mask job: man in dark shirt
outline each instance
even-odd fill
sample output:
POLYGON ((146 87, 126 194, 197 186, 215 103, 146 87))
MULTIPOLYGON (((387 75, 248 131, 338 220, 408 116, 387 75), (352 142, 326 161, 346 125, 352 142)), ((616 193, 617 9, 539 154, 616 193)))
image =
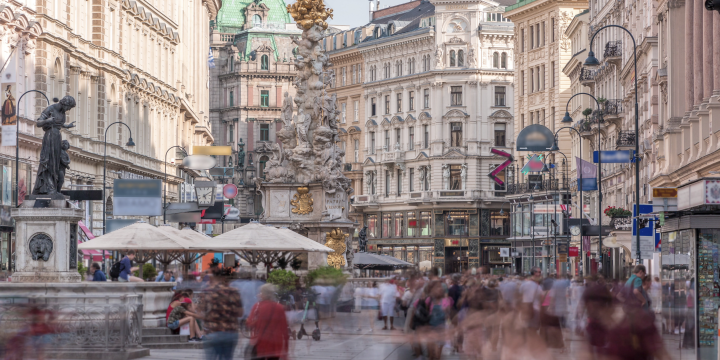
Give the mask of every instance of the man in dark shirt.
POLYGON ((453 306, 458 306, 458 302, 463 292, 463 288, 460 284, 461 274, 452 274, 452 285, 448 291, 448 295, 453 301, 453 306))
POLYGON ((91 281, 98 281, 107 282, 107 279, 105 274, 101 271, 101 266, 97 263, 93 263, 91 267, 93 271, 93 280, 91 281))
POLYGON ((221 270, 216 266, 212 266, 213 275, 210 280, 211 284, 207 287, 204 302, 204 326, 207 332, 205 346, 206 355, 208 359, 228 360, 233 359, 233 354, 238 342, 239 320, 243 315, 243 307, 239 292, 235 289, 228 286, 221 277, 221 270))

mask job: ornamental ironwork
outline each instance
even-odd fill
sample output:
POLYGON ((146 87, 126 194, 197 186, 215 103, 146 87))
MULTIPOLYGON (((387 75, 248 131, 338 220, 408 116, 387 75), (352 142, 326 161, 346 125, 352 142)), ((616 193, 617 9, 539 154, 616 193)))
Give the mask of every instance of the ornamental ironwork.
POLYGON ((584 81, 594 81, 595 79, 596 72, 592 70, 585 68, 583 68, 580 74, 579 81, 583 82, 584 81))
POLYGON ((622 55, 622 43, 621 39, 616 41, 610 41, 606 44, 604 52, 604 58, 617 57, 621 57, 622 55))
POLYGON ((620 132, 617 139, 616 145, 619 146, 635 146, 636 142, 635 141, 635 132, 633 131, 620 131, 620 132))
POLYGON ((622 100, 620 99, 611 99, 605 101, 602 106, 603 106, 603 113, 609 115, 617 115, 623 112, 622 100))

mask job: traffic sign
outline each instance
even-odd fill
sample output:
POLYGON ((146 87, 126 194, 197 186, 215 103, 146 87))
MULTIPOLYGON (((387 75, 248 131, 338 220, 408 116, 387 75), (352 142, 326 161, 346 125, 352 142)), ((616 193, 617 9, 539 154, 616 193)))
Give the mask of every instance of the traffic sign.
POLYGON ((234 199, 238 194, 238 189, 236 185, 232 184, 225 184, 223 188, 223 194, 225 198, 230 199, 234 199))
POLYGON ((653 188, 653 198, 677 198, 677 188, 653 188))

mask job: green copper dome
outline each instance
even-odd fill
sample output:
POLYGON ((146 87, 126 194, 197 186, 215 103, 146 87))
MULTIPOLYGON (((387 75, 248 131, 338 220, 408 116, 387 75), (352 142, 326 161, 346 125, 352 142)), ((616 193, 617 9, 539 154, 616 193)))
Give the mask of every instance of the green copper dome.
POLYGON ((235 33, 241 31, 248 20, 245 16, 245 8, 253 2, 264 4, 269 8, 268 17, 265 21, 274 24, 292 23, 291 16, 287 13, 285 1, 281 0, 223 0, 221 9, 220 9, 216 19, 216 24, 218 31, 226 33, 235 33))

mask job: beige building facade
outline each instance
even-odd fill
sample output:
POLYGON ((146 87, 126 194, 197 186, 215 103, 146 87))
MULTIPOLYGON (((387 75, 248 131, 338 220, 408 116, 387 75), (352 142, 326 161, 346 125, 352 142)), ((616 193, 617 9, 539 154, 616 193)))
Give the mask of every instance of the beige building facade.
MULTIPOLYGON (((135 147, 125 147, 130 135, 125 125, 114 125, 107 130, 107 187, 117 178, 165 178, 165 151, 178 144, 190 152, 193 145, 209 145, 214 142, 210 132, 208 76, 209 21, 215 18, 220 4, 220 0, 197 0, 181 2, 164 0, 69 0, 19 1, 3 0, 0 18, 6 27, 1 39, 2 47, 0 63, 8 63, 3 74, 16 73, 14 98, 19 98, 24 91, 35 89, 45 93, 49 99, 74 96, 77 106, 68 113, 68 122, 76 122, 76 127, 66 131, 63 137, 69 141, 71 165, 66 174, 64 189, 102 189, 105 131, 109 125, 116 122, 127 124, 132 132, 135 147)), ((31 192, 43 134, 35 125, 35 121, 48 104, 43 95, 30 92, 20 103, 20 138, 21 178, 26 179, 20 191, 31 192)), ((192 178, 171 163, 168 167, 168 201, 178 201, 178 184, 192 178)), ((85 223, 96 236, 102 234, 102 202, 97 201, 86 209, 85 223)), ((6 164, 14 158, 15 148, 2 146, 0 156, 6 164)), ((108 190, 108 213, 112 216, 112 190, 108 190)), ((171 150, 167 161, 179 157, 171 150)))

